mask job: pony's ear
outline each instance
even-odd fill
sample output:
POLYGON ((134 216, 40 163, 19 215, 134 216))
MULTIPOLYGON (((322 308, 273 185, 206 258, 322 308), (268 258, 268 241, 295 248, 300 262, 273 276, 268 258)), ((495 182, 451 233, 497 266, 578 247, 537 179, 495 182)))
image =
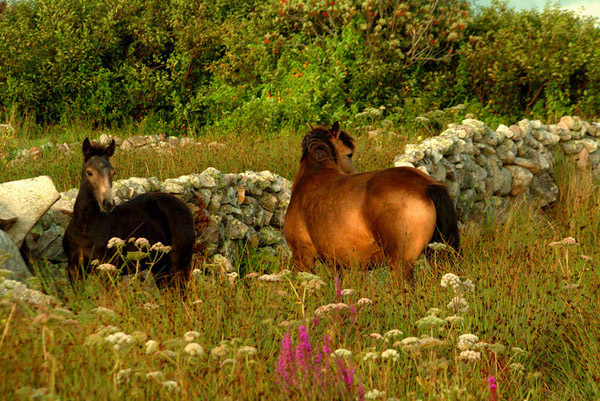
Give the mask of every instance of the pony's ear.
POLYGON ((111 143, 108 145, 105 151, 107 157, 110 158, 114 153, 116 144, 114 139, 112 139, 111 143))
POLYGON ((340 130, 339 123, 337 120, 332 126, 330 130, 330 135, 335 139, 337 139, 339 136, 340 130))
POLYGON ((84 161, 87 161, 91 155, 90 156, 91 147, 92 147, 90 142, 88 138, 86 137, 83 142, 82 145, 82 152, 84 156, 84 161))

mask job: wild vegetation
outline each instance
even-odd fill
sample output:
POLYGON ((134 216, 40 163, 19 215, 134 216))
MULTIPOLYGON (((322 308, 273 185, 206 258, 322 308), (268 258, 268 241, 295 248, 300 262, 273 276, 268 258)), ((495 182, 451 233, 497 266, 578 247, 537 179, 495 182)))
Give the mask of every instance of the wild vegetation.
POLYGON ((317 0, 219 1, 168 2, 143 0, 121 1, 38 0, 8 2, 0 13, 0 115, 17 127, 18 138, 46 136, 55 126, 66 127, 72 125, 184 135, 197 135, 217 132, 261 136, 279 132, 283 128, 295 129, 309 122, 353 121, 364 109, 384 107, 384 118, 392 125, 420 126, 413 118, 429 111, 462 103, 479 116, 514 120, 532 115, 545 121, 571 113, 584 117, 597 115, 600 68, 593 61, 600 57, 600 30, 593 20, 550 6, 541 11, 515 11, 499 1, 481 9, 464 0, 398 1, 317 0))
POLYGON ((561 192, 559 201, 546 211, 533 210, 524 203, 513 208, 503 224, 496 222, 479 225, 468 223, 462 229, 463 256, 459 259, 434 258, 417 266, 414 289, 395 285, 386 266, 366 272, 353 269, 337 272, 325 265, 318 266, 316 276, 284 272, 292 267, 286 258, 260 258, 248 249, 236 263, 241 275, 234 281, 199 264, 185 299, 177 291, 162 293, 141 280, 115 281, 111 271, 100 270, 75 291, 49 266, 38 264, 38 285, 61 302, 46 308, 5 300, 0 304, 2 330, 0 368, 4 377, 0 390, 9 399, 78 399, 82 394, 95 399, 387 399, 478 400, 494 396, 508 400, 593 399, 599 395, 597 380, 600 370, 597 355, 600 321, 596 312, 600 286, 596 235, 600 228, 600 191, 589 173, 576 170, 573 164, 563 160, 555 167, 561 192), (578 244, 549 247, 549 243, 570 235, 576 238, 578 244))
MULTIPOLYGON (((80 153, 43 153, 39 159, 9 164, 17 148, 53 141, 78 141, 105 133, 123 136, 165 133, 225 144, 157 153, 153 149, 118 151, 113 159, 118 179, 133 176, 177 177, 213 166, 225 172, 269 169, 291 180, 296 172, 306 123, 341 121, 343 128, 357 135, 356 166, 359 171, 388 167, 405 143, 433 134, 444 125, 472 113, 490 125, 527 116, 552 122, 564 114, 598 116, 600 76, 600 31, 594 21, 550 6, 542 11, 514 11, 499 1, 484 9, 461 0, 407 1, 301 0, 231 1, 115 1, 34 0, 0 3, 0 119, 16 128, 13 136, 0 138, 0 182, 49 174, 61 192, 79 185, 81 161, 80 153), (428 123, 414 117, 427 115, 428 123)), ((30 283, 57 299, 45 308, 2 298, 0 302, 0 393, 7 399, 266 399, 536 400, 593 399, 600 397, 600 319, 596 310, 600 287, 600 271, 597 235, 600 230, 600 188, 589 172, 577 170, 568 160, 559 159, 554 172, 561 193, 557 203, 537 211, 524 202, 514 205, 503 222, 465 223, 461 228, 462 257, 435 257, 417 264, 414 288, 395 285, 386 266, 369 271, 336 271, 329 265, 319 265, 314 275, 296 273, 287 257, 266 257, 246 248, 235 262, 239 277, 233 280, 198 261, 186 298, 176 291, 160 292, 141 277, 120 281, 106 265, 76 290, 69 286, 61 270, 36 262, 36 278, 30 283), (577 244, 548 246, 571 235, 577 244)))

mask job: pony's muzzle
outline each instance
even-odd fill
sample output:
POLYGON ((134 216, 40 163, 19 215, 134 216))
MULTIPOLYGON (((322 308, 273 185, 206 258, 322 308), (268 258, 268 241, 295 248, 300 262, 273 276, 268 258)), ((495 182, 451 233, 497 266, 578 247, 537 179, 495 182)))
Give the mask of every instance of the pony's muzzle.
POLYGON ((111 197, 103 200, 102 205, 103 212, 111 213, 115 206, 115 202, 113 198, 111 197))

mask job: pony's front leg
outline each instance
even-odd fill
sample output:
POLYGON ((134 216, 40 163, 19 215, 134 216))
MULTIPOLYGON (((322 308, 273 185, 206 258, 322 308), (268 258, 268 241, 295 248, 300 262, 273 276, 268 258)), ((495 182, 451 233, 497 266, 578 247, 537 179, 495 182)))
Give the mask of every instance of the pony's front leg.
POLYGON ((313 273, 314 271, 316 255, 316 251, 312 245, 313 244, 301 244, 303 245, 293 244, 295 245, 290 244, 290 248, 292 252, 293 260, 294 264, 298 270, 303 271, 307 271, 313 273))

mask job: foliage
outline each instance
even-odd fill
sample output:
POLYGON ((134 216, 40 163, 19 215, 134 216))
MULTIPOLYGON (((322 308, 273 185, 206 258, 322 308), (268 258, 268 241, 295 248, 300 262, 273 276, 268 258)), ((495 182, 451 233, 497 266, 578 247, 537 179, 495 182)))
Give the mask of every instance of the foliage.
POLYGON ((385 120, 413 124, 414 118, 428 111, 461 103, 470 105, 470 111, 514 117, 533 112, 541 118, 575 112, 584 115, 596 115, 599 106, 596 94, 600 85, 600 66, 590 61, 598 58, 600 30, 593 20, 550 6, 542 11, 516 11, 499 2, 478 10, 464 0, 394 1, 355 0, 181 1, 134 0, 130 1, 18 0, 10 2, 0 13, 0 115, 14 123, 31 120, 42 126, 58 124, 65 127, 77 120, 93 127, 137 126, 172 134, 197 134, 211 131, 268 134, 310 122, 351 121, 366 108, 385 107, 385 120))
POLYGON ((564 114, 597 114, 600 107, 597 97, 593 96, 600 88, 600 68, 591 61, 600 58, 600 30, 593 18, 577 16, 573 11, 562 10, 548 5, 543 11, 527 10, 518 12, 510 8, 503 2, 495 2, 492 6, 482 9, 467 30, 469 37, 461 52, 459 76, 465 86, 465 91, 471 91, 483 105, 488 105, 497 113, 513 115, 516 111, 535 112, 539 115, 559 117, 564 114))

